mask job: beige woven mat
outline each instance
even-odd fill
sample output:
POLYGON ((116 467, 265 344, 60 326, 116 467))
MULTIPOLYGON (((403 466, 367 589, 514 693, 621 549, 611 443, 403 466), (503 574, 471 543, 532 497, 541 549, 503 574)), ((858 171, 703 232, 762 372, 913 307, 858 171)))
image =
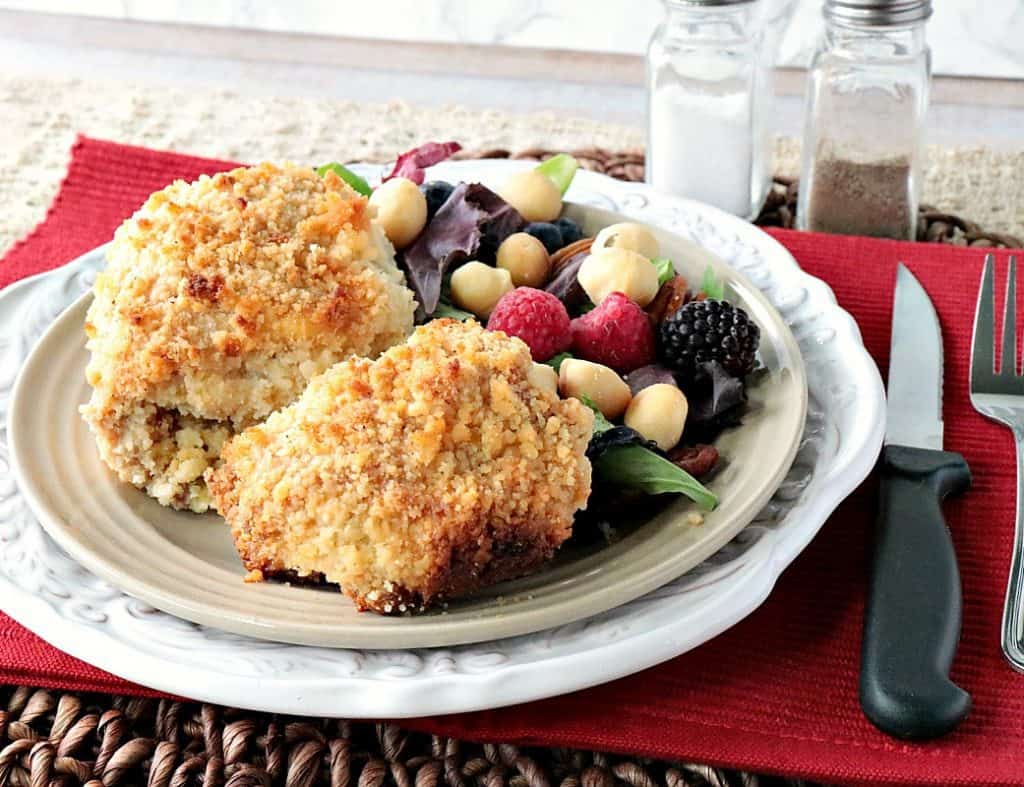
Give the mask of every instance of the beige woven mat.
MULTIPOLYGON (((0 77, 0 254, 42 219, 66 168, 68 153, 76 133, 147 146, 246 161, 266 159, 320 162, 327 160, 385 160, 425 139, 457 138, 467 149, 544 147, 550 149, 596 146, 617 150, 641 148, 643 130, 552 113, 519 114, 454 107, 417 108, 403 103, 373 104, 306 98, 255 98, 224 91, 195 88, 182 89, 127 83, 62 81, 0 77)), ((988 230, 1024 235, 1024 151, 1009 153, 976 148, 933 148, 924 188, 924 201, 980 223, 988 230)), ((780 138, 776 151, 776 172, 795 175, 798 168, 798 142, 780 138)))

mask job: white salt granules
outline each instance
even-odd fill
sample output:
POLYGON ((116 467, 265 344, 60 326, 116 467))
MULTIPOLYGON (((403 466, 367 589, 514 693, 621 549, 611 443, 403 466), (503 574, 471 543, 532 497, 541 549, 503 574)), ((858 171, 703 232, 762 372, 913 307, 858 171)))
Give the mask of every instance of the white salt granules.
POLYGON ((650 99, 649 113, 647 179, 658 190, 704 202, 745 218, 750 218, 754 204, 762 195, 754 193, 764 181, 764 157, 758 149, 761 141, 754 121, 751 95, 745 90, 727 93, 703 93, 687 90, 677 82, 655 86, 650 99))

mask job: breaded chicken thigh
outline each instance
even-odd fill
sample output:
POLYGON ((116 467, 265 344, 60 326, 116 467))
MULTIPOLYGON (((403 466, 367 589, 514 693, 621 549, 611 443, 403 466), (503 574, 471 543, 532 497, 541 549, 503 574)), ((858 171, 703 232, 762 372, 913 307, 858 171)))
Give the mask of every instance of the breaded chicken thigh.
POLYGON ((407 343, 389 349, 375 361, 350 358, 313 380, 299 400, 227 442, 222 452, 223 463, 206 476, 218 509, 230 524, 237 549, 253 580, 278 577, 321 580, 338 584, 361 608, 389 614, 413 611, 499 581, 525 574, 550 558, 571 533, 574 512, 584 507, 590 492, 591 468, 585 452, 593 427, 592 411, 575 399, 562 400, 537 380, 528 347, 518 339, 455 320, 436 320, 416 330, 407 343))
POLYGON ((217 463, 225 439, 296 399, 313 377, 349 355, 372 356, 405 339, 413 327, 414 299, 394 261, 394 251, 374 222, 367 202, 332 172, 322 178, 309 168, 263 164, 172 185, 156 193, 118 230, 108 252, 106 269, 98 275, 85 327, 91 356, 86 377, 94 392, 81 412, 94 432, 102 459, 125 481, 141 488, 165 505, 202 512, 210 505, 202 473, 217 463))

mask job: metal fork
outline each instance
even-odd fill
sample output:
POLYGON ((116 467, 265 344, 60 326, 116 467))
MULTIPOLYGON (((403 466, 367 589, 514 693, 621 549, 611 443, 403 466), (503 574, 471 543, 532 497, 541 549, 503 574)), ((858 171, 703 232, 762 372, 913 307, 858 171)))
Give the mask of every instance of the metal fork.
POLYGON ((1015 441, 1017 458, 1017 510, 1013 551, 1002 622, 1002 649, 1008 661, 1016 670, 1024 672, 1024 378, 1018 373, 1016 329, 1016 256, 1009 256, 1009 269, 1003 315, 1002 347, 1000 369, 996 371, 994 350, 995 344, 995 298, 994 294, 995 260, 990 253, 985 260, 974 323, 970 375, 970 395, 972 404, 979 413, 1011 429, 1015 441))

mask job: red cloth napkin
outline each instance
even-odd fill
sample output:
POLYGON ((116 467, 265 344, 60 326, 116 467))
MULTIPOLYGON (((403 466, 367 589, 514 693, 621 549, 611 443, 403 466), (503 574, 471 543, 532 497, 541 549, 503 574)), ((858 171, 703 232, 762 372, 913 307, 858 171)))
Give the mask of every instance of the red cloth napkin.
MULTIPOLYGON (((414 726, 467 739, 571 746, 704 762, 843 783, 879 782, 945 785, 1024 785, 1024 677, 1013 672, 1002 659, 999 642, 1000 615, 1013 531, 1015 469, 1009 433, 978 416, 969 405, 966 386, 971 325, 983 251, 781 231, 774 233, 807 271, 830 282, 841 304, 859 320, 867 346, 882 368, 886 370, 895 262, 906 261, 932 295, 946 334, 946 446, 964 454, 974 471, 974 490, 946 507, 959 556, 964 594, 964 629, 953 677, 974 695, 974 711, 960 729, 940 741, 922 744, 897 743, 876 731, 862 716, 857 705, 857 679, 867 557, 874 516, 874 491, 869 484, 851 497, 781 579, 769 600, 745 621, 699 649, 641 674, 568 696, 495 711, 420 720, 414 726)), ((229 164, 81 138, 74 148, 68 176, 45 222, 0 262, 0 284, 54 267, 108 239, 115 227, 153 191, 177 177, 189 178, 223 169, 229 164)), ((133 693, 145 690, 66 657, 0 614, 0 682, 133 693)))

